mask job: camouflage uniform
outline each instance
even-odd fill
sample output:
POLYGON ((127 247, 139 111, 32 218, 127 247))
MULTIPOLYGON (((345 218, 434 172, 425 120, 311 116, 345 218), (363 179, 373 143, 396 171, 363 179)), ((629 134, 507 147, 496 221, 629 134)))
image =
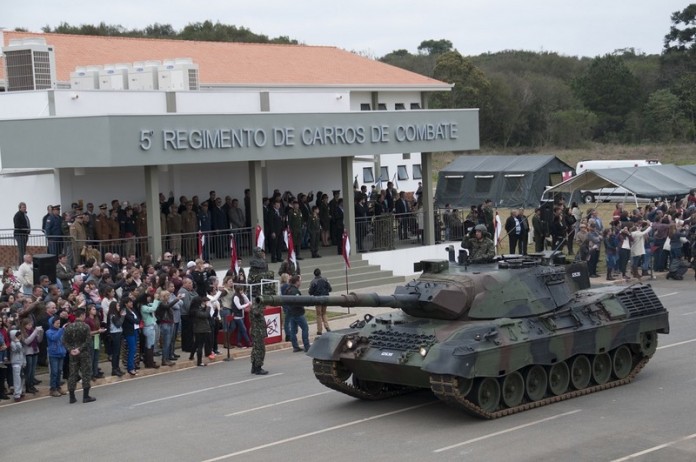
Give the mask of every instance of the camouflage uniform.
MULTIPOLYGON (((250 331, 252 342, 251 362, 252 366, 251 370, 252 374, 263 374, 268 373, 262 369, 265 357, 265 344, 264 340, 267 336, 267 331, 264 313, 265 306, 255 302, 255 297, 261 294, 261 286, 256 284, 260 284, 262 279, 274 279, 274 273, 268 270, 268 264, 262 256, 262 249, 258 248, 254 252, 254 256, 250 261, 250 268, 247 280, 252 286, 251 292, 253 301, 250 316, 250 331)), ((275 286, 264 287, 263 295, 275 295, 275 286)))
POLYGON ((484 234, 480 240, 473 236, 465 236, 462 241, 461 247, 469 250, 469 260, 474 263, 483 263, 491 261, 495 256, 495 247, 492 240, 484 234))
POLYGON ((66 324, 62 341, 69 354, 69 366, 68 389, 71 394, 74 395, 78 379, 81 377, 83 389, 89 390, 92 376, 92 362, 93 342, 88 325, 82 321, 76 321, 72 323, 66 324), (75 356, 69 353, 76 348, 80 350, 79 354, 75 356))

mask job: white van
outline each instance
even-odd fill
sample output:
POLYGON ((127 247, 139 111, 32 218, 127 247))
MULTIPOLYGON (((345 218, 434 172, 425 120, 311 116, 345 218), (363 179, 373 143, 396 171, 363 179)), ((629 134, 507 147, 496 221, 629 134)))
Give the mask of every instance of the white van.
MULTIPOLYGON (((649 159, 647 160, 591 160, 578 162, 576 169, 576 176, 587 170, 597 170, 611 168, 626 168, 658 165, 662 164, 657 160, 649 159)), ((622 187, 610 187, 593 190, 585 190, 581 191, 581 198, 584 203, 619 201, 623 201, 629 198, 637 201, 642 199, 633 195, 634 194, 622 187)))

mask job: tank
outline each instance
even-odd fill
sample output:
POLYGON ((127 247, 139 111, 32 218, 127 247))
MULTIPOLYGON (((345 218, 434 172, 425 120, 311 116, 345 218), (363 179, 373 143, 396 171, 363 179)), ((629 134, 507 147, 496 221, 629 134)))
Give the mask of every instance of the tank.
POLYGON ((615 285, 591 288, 585 263, 563 264, 565 257, 545 252, 524 257, 508 256, 488 264, 467 266, 465 258, 454 259, 451 249, 449 259, 420 261, 414 265, 416 271, 423 271, 418 278, 396 288, 392 295, 356 294, 321 296, 263 296, 255 301, 269 305, 324 305, 346 307, 392 307, 393 311, 378 316, 366 315, 346 329, 328 332, 316 338, 307 354, 313 358, 313 371, 319 382, 332 389, 363 400, 379 400, 422 389, 429 389, 442 401, 477 417, 491 419, 629 383, 655 353, 659 334, 669 334, 668 313, 649 284, 615 285))

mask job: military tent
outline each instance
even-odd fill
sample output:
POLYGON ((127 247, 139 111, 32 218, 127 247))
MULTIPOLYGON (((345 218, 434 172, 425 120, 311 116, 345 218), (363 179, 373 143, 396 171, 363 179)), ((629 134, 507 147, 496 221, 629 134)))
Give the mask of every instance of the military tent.
POLYGON ((639 197, 648 198, 664 198, 669 199, 682 197, 688 194, 691 189, 696 188, 696 173, 691 173, 689 169, 670 164, 664 165, 654 165, 637 167, 588 170, 548 189, 544 194, 545 198, 557 192, 569 192, 590 190, 622 188, 639 197))
POLYGON ((497 155, 477 156, 461 155, 439 172, 435 196, 436 207, 444 207, 447 203, 454 207, 466 207, 479 204, 490 198, 496 207, 536 207, 545 189, 549 186, 561 183, 564 173, 571 175, 573 168, 553 155, 497 155))

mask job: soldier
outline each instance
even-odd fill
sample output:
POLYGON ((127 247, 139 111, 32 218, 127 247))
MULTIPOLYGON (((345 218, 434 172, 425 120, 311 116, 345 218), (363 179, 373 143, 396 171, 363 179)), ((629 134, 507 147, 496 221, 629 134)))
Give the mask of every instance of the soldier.
POLYGON ((81 376, 83 387, 83 403, 88 403, 97 400, 89 395, 92 367, 92 353, 93 347, 90 329, 85 322, 86 313, 84 308, 77 308, 75 311, 76 320, 72 323, 66 324, 62 341, 69 354, 69 368, 68 389, 71 404, 76 402, 75 391, 78 378, 81 376))
POLYGON ((106 213, 107 207, 107 203, 102 203, 99 207, 99 214, 95 218, 95 237, 97 241, 99 241, 98 245, 103 252, 104 246, 106 242, 109 238, 109 234, 108 217, 106 213))
POLYGON ((310 243, 311 257, 314 258, 318 258, 322 257, 318 254, 319 243, 320 239, 321 227, 319 215, 319 207, 313 205, 312 212, 308 220, 308 230, 310 243))
POLYGON ((469 260, 473 263, 483 263, 490 262, 495 256, 495 247, 493 241, 488 236, 487 230, 485 225, 479 224, 474 229, 474 236, 465 236, 461 243, 461 247, 469 250, 469 260))
POLYGON ((532 219, 532 223, 534 231, 535 252, 543 252, 545 245, 545 240, 548 235, 548 226, 541 214, 541 208, 536 208, 532 219))
POLYGON ((183 255, 186 260, 195 258, 196 254, 196 233, 198 230, 198 221, 196 213, 193 210, 193 202, 187 201, 185 205, 185 209, 181 214, 183 241, 183 255))
POLYGON ((175 254, 181 254, 181 244, 182 222, 182 216, 179 214, 176 206, 173 203, 170 207, 170 211, 167 217, 167 227, 169 235, 169 250, 175 254))
POLYGON ((113 208, 107 221, 108 234, 109 242, 108 247, 110 251, 114 251, 119 252, 118 247, 119 249, 120 240, 119 242, 120 236, 119 209, 113 208))
POLYGON ((87 243, 87 232, 83 220, 84 214, 76 214, 74 221, 70 226, 70 231, 69 231, 72 241, 72 261, 70 266, 73 267, 82 262, 83 251, 87 243))
MULTIPOLYGON (((251 374, 264 375, 269 373, 262 368, 265 357, 265 344, 264 340, 267 336, 267 331, 264 313, 264 306, 254 301, 251 308, 250 317, 251 324, 250 328, 250 332, 252 339, 251 366, 251 374)), ((262 279, 273 279, 273 273, 268 270, 268 265, 265 259, 265 254, 262 248, 255 248, 254 255, 250 261, 250 269, 248 278, 248 282, 251 286, 251 292, 253 300, 262 293, 260 284, 262 279)), ((263 292, 266 295, 272 294, 273 290, 267 287, 263 292)))
POLYGON ((294 248, 297 260, 300 260, 304 259, 300 256, 300 252, 302 240, 302 229, 303 219, 302 214, 299 208, 299 200, 293 200, 291 209, 288 214, 288 225, 292 233, 294 248))

